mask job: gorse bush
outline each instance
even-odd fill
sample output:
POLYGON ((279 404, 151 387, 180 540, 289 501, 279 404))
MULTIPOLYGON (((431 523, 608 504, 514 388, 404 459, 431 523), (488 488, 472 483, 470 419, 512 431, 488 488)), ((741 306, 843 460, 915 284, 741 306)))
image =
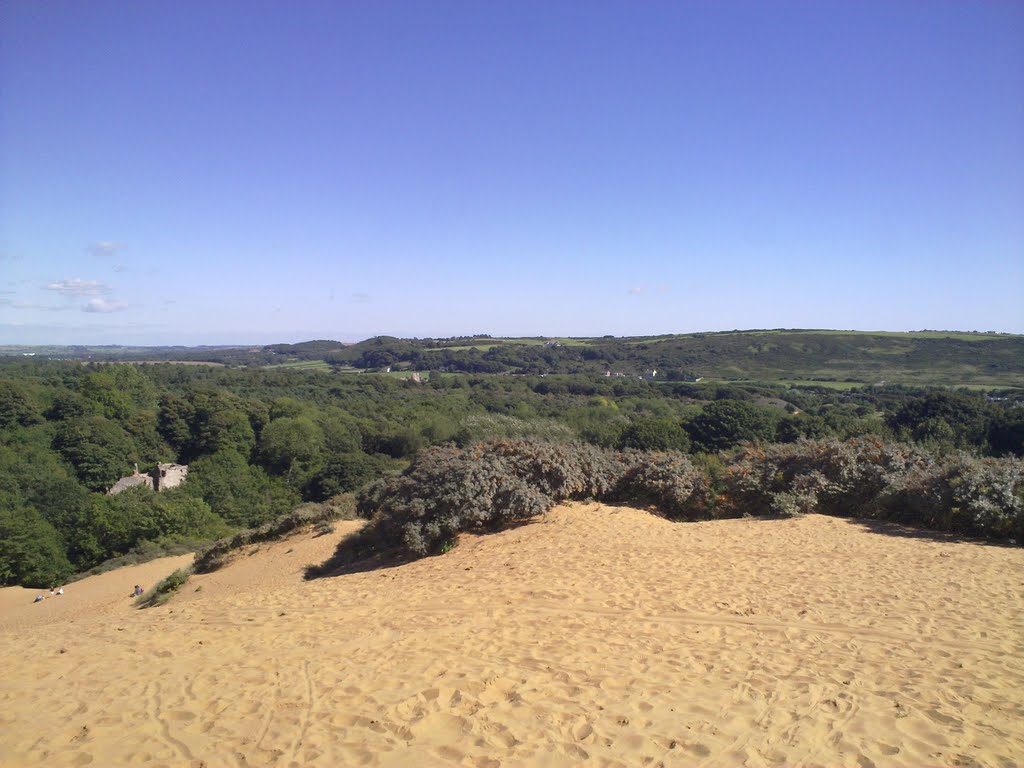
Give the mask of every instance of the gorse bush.
MULTIPOLYGON (((676 452, 611 451, 580 443, 558 444, 525 440, 492 440, 460 449, 449 445, 423 451, 402 475, 383 479, 366 488, 357 499, 358 514, 371 522, 347 548, 352 557, 387 551, 397 556, 416 557, 448 550, 458 533, 470 530, 495 530, 541 514, 561 501, 588 499, 645 506, 672 520, 693 520, 773 514, 791 516, 810 512, 881 519, 993 538, 1024 537, 1024 461, 1017 459, 980 459, 959 453, 937 457, 919 447, 866 438, 843 441, 833 439, 744 448, 732 456, 706 459, 699 464, 676 452)), ((315 572, 346 565, 341 555, 315 572)))
POLYGON ((959 532, 991 538, 1024 537, 1024 461, 1016 458, 981 459, 962 453, 948 453, 938 456, 915 446, 858 438, 843 442, 832 439, 745 449, 732 458, 722 476, 719 506, 749 513, 798 514, 804 512, 883 519, 937 530, 959 532))
POLYGON ((415 557, 436 552, 445 547, 460 531, 497 529, 537 515, 566 500, 594 499, 652 504, 669 516, 685 519, 706 518, 709 493, 705 475, 680 454, 669 453, 615 452, 580 443, 553 443, 519 440, 494 440, 465 448, 441 447, 425 450, 401 476, 383 479, 365 489, 358 498, 359 515, 369 518, 376 534, 415 557))
POLYGON ((357 505, 360 515, 373 518, 375 526, 387 532, 412 554, 421 555, 435 551, 459 531, 475 528, 496 527, 545 512, 554 501, 543 491, 550 483, 538 477, 533 485, 523 476, 522 469, 496 450, 487 450, 480 444, 464 450, 451 447, 440 447, 424 451, 401 476, 382 480, 371 485, 360 494, 357 505))
POLYGON ((1024 539, 1024 462, 1020 459, 981 459, 962 454, 951 457, 948 461, 916 467, 897 482, 885 496, 885 517, 904 523, 940 530, 965 532, 986 537, 1024 539))
POLYGON ((874 517, 883 498, 912 468, 923 466, 934 460, 926 452, 917 447, 871 439, 853 439, 846 441, 828 439, 816 441, 805 440, 794 443, 745 448, 729 459, 721 480, 720 507, 735 514, 789 514, 812 512, 842 516, 874 517))
POLYGON ((716 516, 711 506, 713 496, 709 477, 703 470, 693 465, 687 456, 671 452, 634 452, 624 455, 624 471, 618 479, 611 493, 594 496, 603 500, 652 506, 671 520, 700 520, 716 516))

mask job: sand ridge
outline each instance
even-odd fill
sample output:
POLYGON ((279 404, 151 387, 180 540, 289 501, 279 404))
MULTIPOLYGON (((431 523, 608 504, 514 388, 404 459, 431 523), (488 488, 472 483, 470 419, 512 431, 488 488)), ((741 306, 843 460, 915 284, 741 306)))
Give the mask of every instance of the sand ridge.
POLYGON ((166 606, 139 612, 122 603, 72 619, 17 625, 0 599, 0 649, 6 670, 0 685, 0 765, 294 766, 567 766, 1018 765, 1024 756, 1024 551, 929 535, 883 535, 866 523, 823 517, 674 524, 637 510, 582 503, 559 508, 532 524, 488 536, 465 536, 451 553, 394 568, 304 582, 303 565, 322 561, 354 523, 341 523, 331 536, 301 536, 248 550, 221 572, 195 578, 166 606))

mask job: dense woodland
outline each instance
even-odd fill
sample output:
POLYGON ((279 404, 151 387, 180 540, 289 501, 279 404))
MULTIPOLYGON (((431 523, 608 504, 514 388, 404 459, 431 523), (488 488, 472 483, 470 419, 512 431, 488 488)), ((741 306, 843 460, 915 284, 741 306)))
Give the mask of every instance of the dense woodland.
MULTIPOLYGON (((436 445, 459 451, 489 439, 528 440, 557 445, 577 444, 608 452, 660 451, 710 468, 750 446, 805 445, 810 441, 868 438, 914 446, 931 456, 1004 457, 1024 455, 1024 393, 1016 388, 981 392, 888 385, 845 390, 775 383, 717 383, 605 376, 606 356, 573 375, 508 375, 438 372, 421 383, 382 374, 160 363, 140 365, 56 361, 19 357, 0 362, 0 584, 51 585, 126 553, 205 542, 262 524, 306 501, 321 502, 403 472, 420 450, 436 445), (158 494, 142 487, 109 497, 105 491, 137 463, 145 472, 159 461, 189 464, 189 478, 181 487, 158 494)), ((349 356, 336 365, 347 369, 353 362, 388 367, 392 342, 380 339, 348 347, 325 341, 315 354, 349 356), (378 359, 351 359, 376 349, 388 352, 378 359)), ((571 353, 586 363, 586 348, 533 345, 538 355, 571 353)), ((748 514, 770 512, 784 502, 750 495, 748 514)), ((799 488, 783 499, 804 507, 799 488)), ((992 345, 997 339, 963 343, 992 345)), ((482 360, 492 352, 475 350, 482 360)))

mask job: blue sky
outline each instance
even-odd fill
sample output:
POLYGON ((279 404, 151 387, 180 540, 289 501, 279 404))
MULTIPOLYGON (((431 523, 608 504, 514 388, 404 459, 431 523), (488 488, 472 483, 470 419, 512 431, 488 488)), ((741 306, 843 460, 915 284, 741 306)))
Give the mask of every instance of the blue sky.
POLYGON ((1024 332, 1024 4, 1015 2, 560 2, 293 2, 11 0, 0 4, 0 343, 217 344, 400 336, 643 334, 772 327, 905 330, 927 328, 1024 332))

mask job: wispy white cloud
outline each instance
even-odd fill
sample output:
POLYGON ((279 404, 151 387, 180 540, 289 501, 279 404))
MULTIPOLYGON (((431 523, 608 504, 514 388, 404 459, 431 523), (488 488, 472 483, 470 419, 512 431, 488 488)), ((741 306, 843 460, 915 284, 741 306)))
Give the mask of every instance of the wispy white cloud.
POLYGON ((127 304, 111 301, 101 298, 94 298, 89 301, 82 307, 82 311, 92 313, 110 313, 127 309, 127 304))
POLYGON ((123 248, 123 244, 112 241, 98 241, 93 243, 89 246, 89 250, 94 256, 105 257, 111 256, 123 248))
POLYGON ((113 271, 118 273, 125 272, 129 271, 129 267, 125 265, 121 264, 117 264, 112 267, 113 271))
POLYGON ((653 289, 646 285, 640 286, 634 286, 627 289, 626 293, 629 295, 636 296, 654 293, 661 295, 666 294, 670 292, 670 286, 664 284, 660 284, 653 288, 653 289))
POLYGON ((0 306, 4 306, 19 310, 63 311, 73 309, 73 305, 42 305, 29 302, 19 301, 6 297, 0 297, 0 306))
POLYGON ((74 278, 70 280, 52 281, 45 286, 45 289, 58 292, 67 297, 72 298, 79 298, 89 296, 99 296, 110 292, 110 287, 100 281, 92 280, 83 280, 79 278, 74 278))
POLYGON ((357 292, 350 295, 350 303, 369 303, 372 297, 368 293, 357 292))

